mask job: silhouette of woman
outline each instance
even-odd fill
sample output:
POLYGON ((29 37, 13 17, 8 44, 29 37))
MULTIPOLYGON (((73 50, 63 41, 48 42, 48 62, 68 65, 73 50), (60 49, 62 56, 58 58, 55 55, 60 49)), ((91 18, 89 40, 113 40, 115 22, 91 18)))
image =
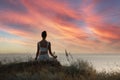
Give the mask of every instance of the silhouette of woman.
POLYGON ((36 60, 44 61, 49 60, 51 59, 48 54, 48 50, 49 52, 49 53, 53 58, 53 59, 57 58, 57 56, 53 55, 51 51, 51 43, 46 40, 47 34, 46 30, 45 32, 44 30, 41 35, 42 36, 42 40, 37 43, 37 51, 35 59, 36 60))

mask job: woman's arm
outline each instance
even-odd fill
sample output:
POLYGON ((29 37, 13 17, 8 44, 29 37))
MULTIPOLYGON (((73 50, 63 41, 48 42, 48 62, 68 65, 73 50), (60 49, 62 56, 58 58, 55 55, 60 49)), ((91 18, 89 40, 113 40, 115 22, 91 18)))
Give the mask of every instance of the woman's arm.
POLYGON ((55 58, 57 58, 57 56, 55 56, 52 54, 51 47, 51 43, 49 43, 49 48, 48 46, 50 55, 54 57, 55 58))
POLYGON ((39 54, 39 43, 37 43, 37 50, 35 59, 36 61, 39 54))

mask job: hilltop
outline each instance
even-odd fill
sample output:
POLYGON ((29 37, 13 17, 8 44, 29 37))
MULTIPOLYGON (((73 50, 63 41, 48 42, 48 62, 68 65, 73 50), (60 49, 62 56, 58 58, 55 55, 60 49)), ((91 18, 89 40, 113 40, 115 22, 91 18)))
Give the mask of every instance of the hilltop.
POLYGON ((73 63, 72 62, 70 66, 65 66, 61 65, 58 61, 52 61, 40 62, 34 61, 30 61, 28 62, 23 62, 6 64, 2 65, 1 63, 0 68, 0 80, 120 80, 120 73, 115 72, 111 73, 102 72, 98 72, 88 63, 84 61, 78 61, 73 63))

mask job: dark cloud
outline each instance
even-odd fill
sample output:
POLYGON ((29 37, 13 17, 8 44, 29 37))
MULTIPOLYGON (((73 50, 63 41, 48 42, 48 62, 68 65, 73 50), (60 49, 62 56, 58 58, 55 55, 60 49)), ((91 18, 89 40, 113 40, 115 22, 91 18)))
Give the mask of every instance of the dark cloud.
POLYGON ((0 0, 0 10, 8 10, 15 11, 21 13, 26 13, 27 11, 27 10, 21 2, 20 0, 0 0))

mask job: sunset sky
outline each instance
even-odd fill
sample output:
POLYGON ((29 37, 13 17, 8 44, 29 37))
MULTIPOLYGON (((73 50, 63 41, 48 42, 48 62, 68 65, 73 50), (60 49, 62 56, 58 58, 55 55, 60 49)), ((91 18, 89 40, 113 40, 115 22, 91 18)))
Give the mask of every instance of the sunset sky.
POLYGON ((46 30, 48 34, 47 40, 51 42, 52 46, 52 51, 54 51, 57 53, 62 53, 66 50, 65 49, 72 53, 77 53, 84 54, 82 53, 93 54, 93 53, 100 54, 104 54, 108 53, 112 54, 120 53, 120 0, 0 0, 0 53, 34 53, 36 52, 36 48, 37 42, 41 40, 41 31, 46 30))

